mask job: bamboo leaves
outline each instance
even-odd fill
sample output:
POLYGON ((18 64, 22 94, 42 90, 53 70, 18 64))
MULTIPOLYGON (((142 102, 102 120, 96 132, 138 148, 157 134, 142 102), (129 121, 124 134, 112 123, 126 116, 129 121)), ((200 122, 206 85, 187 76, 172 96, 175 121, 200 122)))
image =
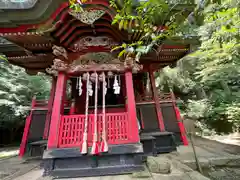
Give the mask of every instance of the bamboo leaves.
POLYGON ((0 53, 0 62, 3 61, 4 62, 8 61, 5 55, 1 55, 0 53))
MULTIPOLYGON (((119 24, 119 30, 122 30, 124 24, 124 20, 122 19, 119 24)), ((125 24, 128 22, 126 21, 125 20, 126 23, 125 24)))
POLYGON ((82 6, 82 4, 86 3, 88 0, 69 0, 69 8, 76 12, 80 12, 83 11, 82 6))

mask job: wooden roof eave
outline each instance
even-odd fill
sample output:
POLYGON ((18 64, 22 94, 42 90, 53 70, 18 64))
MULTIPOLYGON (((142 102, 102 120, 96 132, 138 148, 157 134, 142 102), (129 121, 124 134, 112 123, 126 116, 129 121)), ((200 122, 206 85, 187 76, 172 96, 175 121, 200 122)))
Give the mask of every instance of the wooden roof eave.
POLYGON ((23 49, 18 46, 14 44, 3 44, 5 45, 0 45, 0 53, 5 53, 17 51, 23 51, 21 50, 23 49))
MULTIPOLYGON (((0 33, 25 32, 32 29, 36 29, 40 25, 45 23, 50 20, 55 24, 60 21, 65 17, 66 13, 68 10, 68 1, 64 0, 40 0, 42 1, 38 1, 32 9, 17 11, 19 10, 11 11, 13 10, 8 10, 0 11, 0 29, 0 33), (5 14, 8 14, 7 18, 6 18, 5 14)), ((113 19, 115 12, 112 8, 109 8, 109 4, 108 0, 93 0, 88 2, 83 5, 87 8, 91 8, 104 9, 113 19)))
POLYGON ((23 44, 46 44, 53 43, 54 40, 52 38, 41 35, 43 34, 40 34, 36 33, 38 34, 33 33, 29 34, 28 33, 24 34, 20 34, 14 33, 15 34, 7 35, 3 35, 4 38, 13 43, 22 47, 25 45, 23 44))
POLYGON ((64 0, 41 0, 36 3, 31 9, 13 10, 9 10, 5 9, 0 11, 0 28, 2 23, 3 24, 7 27, 11 28, 12 27, 16 27, 20 25, 27 25, 38 24, 48 20, 51 15, 53 16, 57 16, 56 10, 63 8, 67 6, 68 6, 66 1, 64 0))
MULTIPOLYGON (((23 27, 14 29, 11 30, 17 32, 25 30, 33 28, 39 24, 43 22, 45 22, 51 18, 52 19, 58 20, 56 19, 64 8, 68 8, 68 2, 65 1, 67 0, 41 0, 36 3, 31 9, 19 10, 2 10, 2 12, 0 12, 0 26, 1 28, 1 23, 6 28, 5 32, 11 31, 10 27, 15 27, 23 25, 32 25, 34 26, 23 27), (6 18, 5 14, 9 14, 6 18)), ((113 17, 115 13, 113 9, 109 7, 109 1, 107 0, 93 0, 88 2, 87 2, 85 6, 91 8, 97 6, 101 7, 110 13, 113 17)), ((184 8, 184 11, 193 11, 193 10, 195 6, 194 4, 179 4, 175 6, 174 6, 173 10, 176 11, 182 11, 184 8)), ((0 28, 0 31, 0 32, 5 30, 0 28)))
POLYGON ((39 72, 45 72, 45 68, 34 68, 30 67, 32 68, 27 68, 26 66, 22 65, 20 65, 14 61, 10 60, 9 62, 13 65, 14 65, 24 68, 27 74, 31 75, 35 75, 39 72))

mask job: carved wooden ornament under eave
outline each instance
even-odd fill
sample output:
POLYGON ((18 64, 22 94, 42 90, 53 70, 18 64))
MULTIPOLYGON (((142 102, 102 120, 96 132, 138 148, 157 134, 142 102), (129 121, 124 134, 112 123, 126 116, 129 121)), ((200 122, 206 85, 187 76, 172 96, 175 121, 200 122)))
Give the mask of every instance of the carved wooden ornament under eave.
POLYGON ((92 9, 88 10, 84 10, 80 12, 76 12, 72 10, 69 11, 70 16, 71 15, 82 22, 83 23, 91 25, 92 24, 97 20, 101 18, 105 13, 105 11, 103 10, 97 10, 92 9))
POLYGON ((90 36, 86 36, 75 42, 70 48, 73 52, 81 52, 83 50, 88 50, 90 48, 100 48, 98 47, 105 49, 111 50, 114 46, 119 45, 118 43, 113 40, 113 39, 106 36, 96 36, 98 37, 90 36))
POLYGON ((68 54, 65 48, 58 46, 54 45, 52 48, 53 52, 54 55, 58 57, 61 56, 65 58, 67 61, 68 57, 68 54))
POLYGON ((76 63, 68 64, 63 61, 59 59, 55 59, 53 65, 52 64, 51 68, 47 68, 46 71, 48 73, 56 76, 59 71, 65 72, 68 74, 78 74, 84 72, 92 72, 99 71, 97 72, 107 71, 111 71, 122 72, 128 69, 131 70, 132 70, 133 73, 137 73, 139 71, 143 69, 143 66, 139 64, 135 63, 131 64, 126 64, 125 62, 121 62, 121 61, 117 59, 113 59, 113 60, 107 63, 92 63, 86 62, 86 64, 80 64, 76 63))

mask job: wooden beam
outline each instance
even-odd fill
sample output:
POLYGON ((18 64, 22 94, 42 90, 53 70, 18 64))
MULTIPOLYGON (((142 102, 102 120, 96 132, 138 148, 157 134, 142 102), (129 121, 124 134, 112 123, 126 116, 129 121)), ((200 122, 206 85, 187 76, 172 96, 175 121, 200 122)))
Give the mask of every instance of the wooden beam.
POLYGON ((153 97, 155 102, 155 106, 158 119, 159 125, 159 127, 161 131, 165 131, 165 127, 164 123, 161 109, 158 97, 158 93, 156 87, 154 75, 153 71, 150 65, 149 69, 149 73, 150 81, 152 89, 153 97))
POLYGON ((48 111, 46 117, 45 126, 44 130, 43 139, 47 139, 48 137, 49 130, 49 126, 51 121, 52 112, 54 99, 56 90, 56 85, 57 81, 56 77, 52 77, 52 85, 50 93, 50 96, 48 102, 48 111))
POLYGON ((31 125, 32 117, 33 108, 35 107, 36 101, 36 97, 33 97, 31 106, 31 110, 30 114, 26 119, 24 130, 21 143, 19 151, 19 156, 22 157, 23 157, 26 151, 26 149, 28 138, 29 133, 31 125))

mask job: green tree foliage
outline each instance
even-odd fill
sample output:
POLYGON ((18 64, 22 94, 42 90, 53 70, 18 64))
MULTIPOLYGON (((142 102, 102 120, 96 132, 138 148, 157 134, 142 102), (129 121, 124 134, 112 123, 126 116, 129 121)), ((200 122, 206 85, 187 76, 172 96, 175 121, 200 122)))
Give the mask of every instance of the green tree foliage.
POLYGON ((164 40, 169 39, 177 34, 178 26, 183 23, 187 16, 188 16, 188 12, 184 8, 181 10, 177 9, 181 4, 186 3, 194 5, 192 1, 171 1, 157 0, 139 1, 125 0, 120 3, 116 3, 119 1, 110 0, 110 5, 116 9, 117 13, 112 22, 112 25, 118 25, 120 30, 124 29, 129 33, 134 35, 138 34, 139 37, 132 40, 132 42, 124 43, 120 46, 115 47, 112 51, 120 50, 119 57, 124 55, 134 57, 136 62, 138 62, 141 56, 153 50, 155 46, 160 46, 164 40), (169 28, 163 28, 167 26, 169 28))
POLYGON ((8 105, 15 109, 16 113, 23 111, 30 105, 32 97, 35 95, 38 96, 45 98, 49 95, 49 91, 50 87, 49 79, 47 76, 41 75, 34 76, 30 76, 25 73, 25 70, 19 67, 15 66, 5 63, 0 63, 0 106, 3 105, 8 105))
MULTIPOLYGON (((191 99, 197 102, 193 105, 193 101, 187 102, 187 111, 191 117, 194 113, 199 113, 198 108, 190 108, 196 106, 202 107, 204 103, 207 107, 207 113, 203 110, 201 116, 210 127, 214 127, 219 132, 226 132, 239 129, 240 120, 239 116, 240 112, 239 106, 240 98, 240 80, 239 82, 240 74, 240 16, 239 1, 233 0, 225 0, 221 2, 219 1, 215 3, 206 3, 206 7, 201 9, 197 9, 197 15, 200 14, 203 19, 201 23, 195 24, 187 27, 196 31, 201 41, 199 48, 195 52, 184 58, 180 61, 175 69, 170 71, 175 72, 175 78, 172 83, 175 89, 179 88, 181 92, 185 92, 187 87, 188 92, 193 92, 193 94, 190 93, 186 99, 191 99), (188 86, 189 82, 193 83, 193 86, 188 86), (208 98, 206 102, 200 100, 208 98), (176 82, 181 82, 181 86, 180 84, 176 82)), ((166 72, 162 71, 160 75, 166 75, 166 72)), ((170 76, 170 78, 174 78, 174 76, 170 76)))
MULTIPOLYGON (((222 122, 226 125, 230 123, 235 128, 239 128, 239 119, 237 119, 239 112, 238 104, 240 101, 240 80, 239 82, 240 74, 240 15, 239 2, 232 0, 224 0, 224 1, 208 5, 204 11, 204 21, 198 32, 202 42, 200 48, 192 55, 199 59, 198 69, 196 72, 196 77, 204 86, 209 95, 209 99, 213 109, 210 111, 208 119, 209 123, 218 124, 222 122)), ((224 126, 219 130, 224 130, 224 126)))
POLYGON ((30 107, 32 98, 34 95, 39 96, 42 98, 46 98, 49 96, 50 82, 48 77, 44 75, 30 76, 25 73, 25 70, 19 67, 11 65, 6 62, 2 62, 0 65, 0 125, 0 132, 8 135, 9 137, 3 138, 4 142, 0 142, 0 144, 12 142, 16 138, 16 133, 19 133, 19 128, 23 128, 26 116, 29 112, 30 107))

